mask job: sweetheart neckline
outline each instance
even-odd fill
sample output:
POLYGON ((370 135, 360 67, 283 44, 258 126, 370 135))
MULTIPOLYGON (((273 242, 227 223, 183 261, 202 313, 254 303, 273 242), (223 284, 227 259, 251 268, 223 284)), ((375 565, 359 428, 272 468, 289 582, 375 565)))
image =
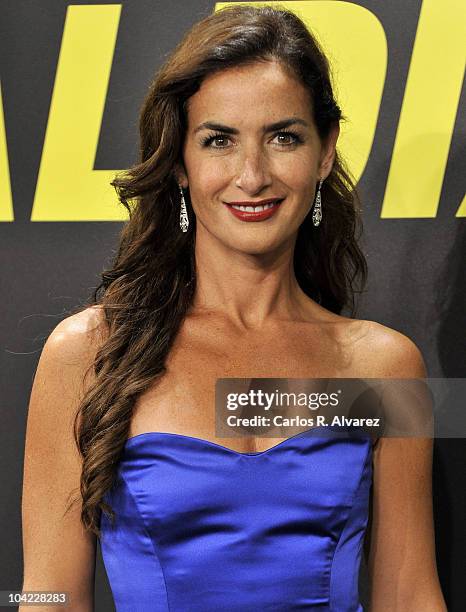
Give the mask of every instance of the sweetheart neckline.
POLYGON ((144 432, 127 438, 124 447, 125 450, 131 447, 139 441, 144 438, 150 437, 167 436, 180 439, 193 441, 202 446, 214 447, 228 453, 242 457, 258 457, 268 454, 289 442, 296 439, 300 436, 304 436, 315 430, 324 429, 333 431, 335 427, 329 426, 324 426, 320 425, 298 433, 293 435, 262 451, 254 452, 250 453, 237 451, 231 448, 207 439, 188 435, 171 432, 164 432, 154 431, 144 432))

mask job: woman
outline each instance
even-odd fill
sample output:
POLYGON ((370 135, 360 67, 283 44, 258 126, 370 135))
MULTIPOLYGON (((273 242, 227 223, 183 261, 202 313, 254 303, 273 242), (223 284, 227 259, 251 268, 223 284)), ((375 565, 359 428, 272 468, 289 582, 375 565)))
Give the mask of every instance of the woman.
POLYGON ((226 610, 362 610, 357 591, 357 573, 364 533, 371 585, 370 611, 437 612, 446 610, 436 573, 431 496, 432 440, 412 439, 353 440, 351 444, 315 438, 215 437, 213 408, 215 381, 223 377, 362 378, 423 378, 426 374, 421 354, 409 338, 379 324, 340 315, 345 306, 353 307, 357 281, 366 279, 365 260, 356 242, 359 224, 355 187, 336 150, 341 114, 332 93, 327 61, 315 40, 296 16, 284 10, 238 6, 214 13, 194 26, 158 73, 145 100, 140 119, 141 163, 113 181, 129 213, 114 266, 104 273, 92 305, 62 321, 51 334, 43 350, 33 386, 28 420, 23 503, 25 575, 23 587, 69 591, 72 610, 92 610, 95 539, 100 536, 105 563, 118 610, 169 610, 179 612, 226 610), (70 492, 80 488, 79 503, 68 504, 70 492), (371 520, 367 531, 369 491, 371 520))

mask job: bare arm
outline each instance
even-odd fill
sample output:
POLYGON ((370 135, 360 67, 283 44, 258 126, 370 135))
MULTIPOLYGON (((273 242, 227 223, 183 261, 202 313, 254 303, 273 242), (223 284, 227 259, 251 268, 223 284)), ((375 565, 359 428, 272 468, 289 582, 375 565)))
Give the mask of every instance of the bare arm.
MULTIPOLYGON (((433 440, 429 438, 379 438, 374 451, 374 477, 372 519, 370 529, 370 546, 368 558, 368 566, 371 585, 370 612, 447 612, 441 589, 436 566, 432 498, 432 458, 433 440)), ((395 332, 383 341, 384 357, 384 372, 377 373, 379 377, 394 378, 423 378, 427 376, 422 356, 416 346, 406 337, 395 332)))
MULTIPOLYGON (((95 331, 96 315, 94 310, 88 309, 62 321, 51 333, 43 349, 36 372, 30 399, 25 447, 22 510, 24 567, 23 591, 68 591, 70 604, 65 607, 41 606, 43 612, 56 612, 62 609, 68 612, 91 612, 93 607, 96 536, 85 531, 80 522, 80 506, 79 502, 65 515, 70 493, 75 498, 79 493, 81 460, 73 439, 73 419, 84 388, 84 375, 95 354, 95 331)), ((20 605, 19 612, 26 612, 30 607, 20 605)))

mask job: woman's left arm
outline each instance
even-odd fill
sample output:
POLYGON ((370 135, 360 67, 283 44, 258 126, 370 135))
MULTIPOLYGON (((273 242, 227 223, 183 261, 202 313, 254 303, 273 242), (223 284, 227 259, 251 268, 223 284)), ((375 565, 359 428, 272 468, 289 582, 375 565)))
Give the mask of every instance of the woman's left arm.
MULTIPOLYGON (((433 438, 381 438, 375 444, 373 463, 373 491, 371 524, 369 529, 368 568, 370 580, 370 612, 447 612, 438 577, 435 552, 432 493, 432 468, 433 438)), ((383 351, 385 364, 384 378, 427 378, 423 357, 414 343, 405 336, 395 332, 384 336, 383 351)))

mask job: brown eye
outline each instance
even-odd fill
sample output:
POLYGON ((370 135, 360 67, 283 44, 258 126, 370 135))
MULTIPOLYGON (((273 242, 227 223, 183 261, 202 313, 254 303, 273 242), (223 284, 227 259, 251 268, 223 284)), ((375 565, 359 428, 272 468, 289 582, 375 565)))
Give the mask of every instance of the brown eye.
POLYGON ((229 145, 227 143, 229 139, 226 135, 220 134, 215 134, 205 137, 201 142, 202 146, 206 147, 215 148, 225 148, 229 145))
POLYGON ((215 137, 213 141, 214 142, 216 143, 216 146, 221 147, 225 146, 225 144, 228 139, 225 137, 215 137))
POLYGON ((293 132, 289 131, 282 131, 278 133, 274 137, 280 141, 276 143, 283 146, 288 146, 296 144, 302 142, 302 140, 299 135, 293 132))
POLYGON ((280 144, 289 144, 290 136, 291 135, 285 134, 281 134, 276 137, 280 139, 280 144), (285 142, 283 141, 284 139, 285 141, 285 142))

